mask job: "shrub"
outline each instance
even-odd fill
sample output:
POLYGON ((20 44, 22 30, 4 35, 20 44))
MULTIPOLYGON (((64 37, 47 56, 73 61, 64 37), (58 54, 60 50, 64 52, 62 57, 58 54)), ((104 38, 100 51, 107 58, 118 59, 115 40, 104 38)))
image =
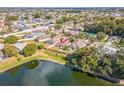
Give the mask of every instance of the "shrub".
POLYGON ((7 56, 8 57, 17 56, 18 53, 15 47, 14 46, 6 45, 4 49, 3 50, 3 51, 6 57, 7 56))
POLYGON ((33 55, 36 51, 37 49, 37 45, 35 44, 28 44, 22 51, 22 52, 24 55, 25 56, 29 56, 33 55))
POLYGON ((42 43, 38 45, 38 49, 43 49, 44 48, 44 44, 42 43))
POLYGON ((5 43, 9 43, 12 44, 17 42, 18 38, 18 37, 11 35, 13 36, 7 36, 9 37, 5 38, 5 43))

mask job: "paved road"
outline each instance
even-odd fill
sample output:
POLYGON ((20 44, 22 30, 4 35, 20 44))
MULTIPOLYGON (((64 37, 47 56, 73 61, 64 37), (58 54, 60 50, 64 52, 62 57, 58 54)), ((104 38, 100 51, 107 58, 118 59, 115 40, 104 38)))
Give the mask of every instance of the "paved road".
POLYGON ((1 37, 5 38, 11 35, 15 35, 24 33, 31 32, 37 30, 42 30, 44 28, 42 27, 37 27, 39 28, 29 29, 18 32, 13 33, 0 36, 1 37))

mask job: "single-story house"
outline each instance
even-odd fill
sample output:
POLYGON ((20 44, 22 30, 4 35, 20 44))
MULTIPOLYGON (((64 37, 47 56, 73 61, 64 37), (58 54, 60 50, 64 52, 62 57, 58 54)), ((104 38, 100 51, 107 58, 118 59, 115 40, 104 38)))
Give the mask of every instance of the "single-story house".
POLYGON ((62 36, 56 36, 52 38, 53 43, 58 42, 59 42, 59 41, 61 37, 62 36))
POLYGON ((23 42, 25 43, 22 43, 18 42, 13 45, 16 47, 19 52, 23 50, 24 48, 25 46, 26 48, 27 43, 23 42))
POLYGON ((30 34, 25 35, 24 38, 24 39, 33 38, 37 38, 41 36, 45 35, 45 33, 40 31, 37 31, 33 32, 30 34))
POLYGON ((74 36, 74 35, 78 35, 79 34, 81 30, 79 29, 68 29, 64 31, 67 32, 74 36))
POLYGON ((3 29, 5 25, 4 22, 0 22, 0 30, 4 30, 3 29))
POLYGON ((63 37, 61 39, 60 37, 58 44, 57 42, 56 46, 59 47, 69 46, 71 43, 68 37, 63 37))
POLYGON ((43 35, 41 36, 36 39, 36 41, 41 42, 45 42, 51 40, 50 36, 47 35, 43 35))
POLYGON ((118 42, 120 39, 120 37, 118 36, 111 36, 108 38, 108 42, 118 42))
POLYGON ((5 45, 6 44, 0 43, 0 50, 3 50, 5 45))
POLYGON ((0 62, 6 59, 6 58, 2 51, 0 51, 0 62))
POLYGON ((92 42, 94 43, 90 43, 89 46, 89 47, 93 47, 97 48, 102 44, 99 42, 92 42))
POLYGON ((74 36, 79 34, 79 31, 70 31, 69 33, 74 36))
POLYGON ((87 46, 88 43, 89 45, 89 41, 87 40, 79 40, 71 44, 71 48, 74 49, 81 48, 87 46))
POLYGON ((103 53, 106 54, 115 54, 117 51, 117 49, 111 46, 105 45, 104 45, 101 50, 102 51, 98 51, 103 53))

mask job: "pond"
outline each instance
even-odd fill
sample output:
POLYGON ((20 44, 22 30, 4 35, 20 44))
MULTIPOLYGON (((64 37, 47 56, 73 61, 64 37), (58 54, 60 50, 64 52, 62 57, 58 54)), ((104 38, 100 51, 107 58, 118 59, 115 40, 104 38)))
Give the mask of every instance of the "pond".
POLYGON ((98 35, 95 33, 89 32, 86 33, 88 36, 95 37, 98 35))
POLYGON ((26 63, 18 67, 16 67, 10 70, 0 74, 0 85, 3 86, 35 86, 78 86, 83 85, 81 86, 94 85, 115 85, 111 83, 95 77, 92 77, 88 75, 85 73, 73 71, 68 67, 63 65, 57 64, 52 62, 44 61, 32 61, 27 63, 26 63))

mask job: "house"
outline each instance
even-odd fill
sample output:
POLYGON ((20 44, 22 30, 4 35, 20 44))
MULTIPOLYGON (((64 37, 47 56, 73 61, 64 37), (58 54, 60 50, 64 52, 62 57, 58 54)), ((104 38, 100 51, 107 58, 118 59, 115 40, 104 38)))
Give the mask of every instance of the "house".
POLYGON ((0 49, 0 62, 6 59, 6 58, 2 51, 0 49))
POLYGON ((52 38, 53 43, 59 42, 59 41, 61 37, 62 36, 58 35, 52 38))
POLYGON ((5 45, 6 44, 0 43, 0 50, 3 50, 5 45))
POLYGON ((89 46, 89 47, 93 47, 97 48, 102 44, 99 42, 92 42, 94 43, 90 43, 89 46))
POLYGON ((81 48, 86 46, 90 43, 89 42, 88 40, 79 40, 71 44, 71 48, 74 49, 81 48))
POLYGON ((120 39, 120 37, 118 36, 111 36, 108 38, 108 42, 118 42, 120 39))
POLYGON ((69 46, 71 43, 68 37, 63 37, 61 38, 60 38, 58 43, 56 45, 57 47, 61 47, 61 48, 65 46, 69 46))
POLYGON ((79 34, 79 31, 70 31, 69 33, 74 36, 79 34))
POLYGON ((74 36, 74 35, 78 35, 80 33, 80 29, 68 29, 64 31, 67 32, 74 36))
POLYGON ((103 53, 106 54, 115 54, 117 51, 117 49, 107 45, 104 45, 101 50, 102 51, 98 51, 103 53))
POLYGON ((0 16, 0 31, 4 29, 5 25, 4 18, 1 18, 0 16))
POLYGON ((50 36, 46 35, 45 35, 38 37, 36 40, 36 41, 41 42, 45 42, 51 40, 50 36))
POLYGON ((119 56, 120 55, 124 55, 124 48, 122 47, 118 49, 119 56))
POLYGON ((20 43, 18 42, 14 44, 14 45, 19 52, 21 51, 26 47, 27 43, 20 43))
POLYGON ((52 45, 52 44, 56 45, 59 41, 59 39, 62 37, 60 36, 56 36, 54 37, 49 40, 45 42, 45 44, 52 45))
POLYGON ((46 34, 40 31, 34 31, 36 32, 32 32, 31 34, 28 34, 23 37, 24 39, 33 38, 37 38, 46 34))

